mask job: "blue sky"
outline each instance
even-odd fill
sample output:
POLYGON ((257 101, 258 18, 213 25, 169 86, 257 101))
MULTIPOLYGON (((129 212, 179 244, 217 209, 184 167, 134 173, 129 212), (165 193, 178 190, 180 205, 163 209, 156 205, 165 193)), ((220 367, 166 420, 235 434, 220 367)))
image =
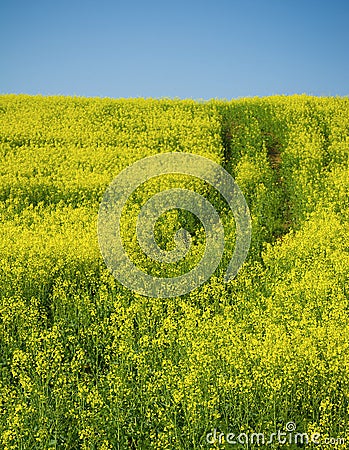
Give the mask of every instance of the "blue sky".
POLYGON ((0 50, 1 54, 0 93, 20 93, 50 95, 67 95, 111 97, 172 97, 202 99, 305 93, 318 96, 349 95, 349 2, 345 0, 265 0, 151 1, 86 0, 82 1, 0 0, 0 50))

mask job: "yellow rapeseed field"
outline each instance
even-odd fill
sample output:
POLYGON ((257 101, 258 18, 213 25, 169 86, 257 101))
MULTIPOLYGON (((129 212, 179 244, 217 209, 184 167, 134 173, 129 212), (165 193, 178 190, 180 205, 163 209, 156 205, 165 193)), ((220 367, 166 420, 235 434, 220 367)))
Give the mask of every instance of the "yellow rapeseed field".
MULTIPOLYGON (((349 99, 281 96, 224 101, 80 98, 2 95, 0 103, 0 449, 69 450, 153 449, 186 450, 213 448, 257 448, 255 442, 231 444, 226 440, 227 433, 264 433, 266 438, 292 422, 300 433, 319 434, 322 444, 329 438, 336 449, 349 447, 349 99), (97 221, 99 206, 107 186, 125 168, 144 157, 167 152, 185 152, 204 156, 221 165, 233 176, 245 196, 252 218, 252 243, 248 257, 234 281, 223 283, 224 268, 233 250, 235 232, 232 218, 223 201, 204 182, 176 176, 150 182, 132 198, 123 219, 125 245, 141 267, 158 275, 182 273, 196 265, 204 246, 203 228, 192 216, 173 210, 160 221, 155 234, 164 248, 171 248, 174 231, 186 224, 193 237, 193 246, 184 263, 168 269, 150 262, 137 247, 134 230, 139 204, 159 190, 176 184, 197 190, 208 197, 221 213, 228 244, 221 264, 208 281, 184 296, 171 298, 154 298, 137 295, 116 281, 104 263, 98 244, 97 221), (210 441, 206 436, 214 430, 226 437, 210 441)), ((258 448, 298 448, 293 442, 282 444, 275 442, 258 448)), ((304 448, 314 448, 310 441, 304 448)))

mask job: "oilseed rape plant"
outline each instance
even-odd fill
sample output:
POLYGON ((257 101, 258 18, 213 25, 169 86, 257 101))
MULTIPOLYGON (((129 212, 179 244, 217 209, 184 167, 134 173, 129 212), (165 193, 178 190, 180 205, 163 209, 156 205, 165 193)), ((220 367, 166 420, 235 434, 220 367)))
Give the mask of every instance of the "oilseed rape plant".
MULTIPOLYGON (((228 438, 230 432, 242 436, 286 432, 291 422, 299 433, 318 436, 317 448, 349 448, 349 211, 349 100, 345 98, 317 98, 306 96, 281 96, 223 101, 198 102, 193 100, 107 99, 0 95, 0 449, 134 450, 139 449, 178 450, 240 448, 263 448, 245 439, 233 445, 228 438), (195 214, 180 206, 167 210, 153 222, 153 236, 159 253, 169 255, 176 251, 176 238, 184 229, 190 245, 184 248, 181 261, 156 261, 143 252, 137 237, 137 219, 144 205, 161 192, 176 189, 191 190, 211 204, 219 216, 224 230, 224 248, 215 272, 193 289, 175 296, 141 295, 119 282, 106 265, 98 242, 98 217, 104 194, 121 172, 139 161, 172 153, 206 158, 221 167, 233 178, 244 196, 251 218, 251 246, 238 274, 226 284, 224 277, 239 237, 235 217, 224 196, 206 180, 189 174, 169 173, 152 177, 137 188, 126 201, 120 220, 120 233, 125 251, 138 269, 154 277, 180 277, 196 268, 204 254, 208 240, 205 227, 195 214)), ((274 441, 265 448, 298 448, 295 440, 274 441)), ((302 442, 303 448, 313 448, 313 442, 302 442)))

